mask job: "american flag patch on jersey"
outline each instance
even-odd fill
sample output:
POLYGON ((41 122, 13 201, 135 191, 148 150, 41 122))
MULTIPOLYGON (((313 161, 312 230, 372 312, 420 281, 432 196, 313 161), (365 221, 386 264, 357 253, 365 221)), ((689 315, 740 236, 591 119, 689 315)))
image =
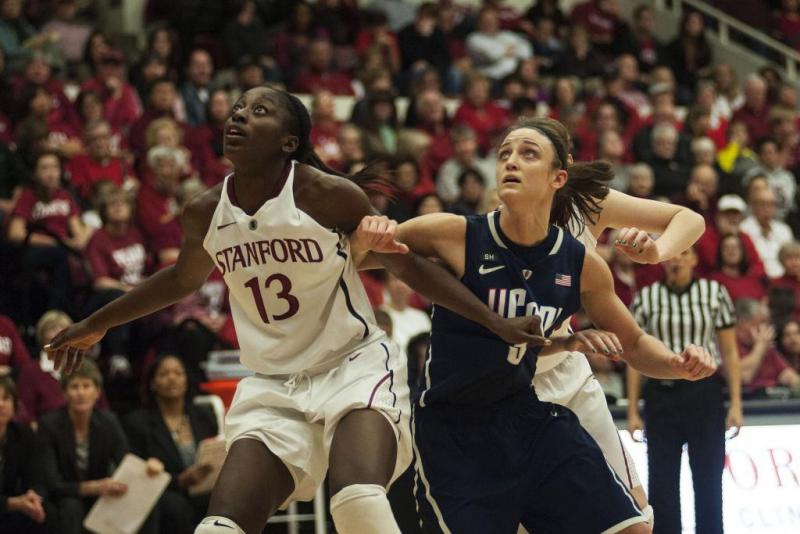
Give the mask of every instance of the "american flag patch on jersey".
POLYGON ((570 275, 561 274, 557 274, 555 278, 555 284, 566 287, 571 287, 572 279, 570 275))

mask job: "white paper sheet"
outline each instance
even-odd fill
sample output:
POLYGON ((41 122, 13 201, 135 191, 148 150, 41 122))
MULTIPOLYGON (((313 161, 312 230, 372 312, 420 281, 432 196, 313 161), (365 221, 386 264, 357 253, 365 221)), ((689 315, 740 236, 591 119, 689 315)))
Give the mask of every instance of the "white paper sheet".
POLYGON ((195 462, 197 464, 207 464, 211 466, 211 472, 203 479, 198 483, 190 487, 188 491, 189 495, 197 495, 211 492, 218 477, 226 456, 225 442, 224 438, 218 437, 205 439, 199 444, 195 462))
POLYGON ((113 497, 105 496, 98 499, 84 520, 83 526, 87 529, 98 534, 135 534, 139 529, 168 485, 171 477, 168 473, 162 473, 153 477, 148 476, 146 470, 146 462, 133 454, 126 454, 113 476, 113 480, 125 483, 129 490, 121 497, 113 497))

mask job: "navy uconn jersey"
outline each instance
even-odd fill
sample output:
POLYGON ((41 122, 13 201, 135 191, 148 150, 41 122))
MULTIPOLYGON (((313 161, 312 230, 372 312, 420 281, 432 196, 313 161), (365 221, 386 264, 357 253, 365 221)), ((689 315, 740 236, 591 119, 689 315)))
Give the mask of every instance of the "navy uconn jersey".
MULTIPOLYGON (((468 216, 465 243, 465 272, 461 281, 496 313, 509 318, 536 314, 541 318, 543 331, 547 337, 580 308, 580 280, 585 254, 585 247, 569 233, 554 225, 545 240, 534 246, 527 247, 514 244, 503 234, 499 224, 500 211, 484 215, 468 216)), ((487 329, 445 308, 436 306, 432 315, 432 338, 424 375, 424 390, 418 403, 422 406, 443 402, 458 404, 483 404, 495 402, 530 388, 540 347, 510 346, 487 329)))

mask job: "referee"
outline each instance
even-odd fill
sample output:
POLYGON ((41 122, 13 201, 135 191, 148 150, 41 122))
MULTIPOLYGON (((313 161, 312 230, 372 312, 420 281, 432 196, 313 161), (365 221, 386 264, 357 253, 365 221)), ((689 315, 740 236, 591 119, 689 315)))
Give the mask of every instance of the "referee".
MULTIPOLYGON (((742 424, 739 360, 734 330, 735 320, 733 305, 725 288, 716 281, 693 278, 693 272, 698 260, 695 250, 690 249, 664 263, 667 273, 666 280, 641 288, 632 305, 633 315, 644 330, 660 340, 669 348, 677 352, 690 343, 703 347, 719 361, 721 353, 730 393, 730 407, 725 415, 722 378, 718 375, 697 381, 649 379, 644 386, 644 428, 646 432, 649 470, 649 497, 655 513, 654 534, 681 534, 680 487, 679 486, 682 446, 687 443, 695 496, 696 533, 722 534, 722 473, 724 464, 726 427, 738 429, 742 424)), ((638 407, 642 376, 628 366, 628 426, 631 433, 642 428, 638 407)))

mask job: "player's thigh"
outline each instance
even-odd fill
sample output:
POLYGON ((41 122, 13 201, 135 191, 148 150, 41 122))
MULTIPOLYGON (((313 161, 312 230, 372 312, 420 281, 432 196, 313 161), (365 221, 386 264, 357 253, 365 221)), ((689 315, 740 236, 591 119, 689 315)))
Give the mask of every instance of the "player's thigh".
POLYGON ((261 532, 267 520, 291 494, 294 488, 294 483, 287 466, 258 439, 243 438, 234 442, 231 446, 213 491, 209 506, 208 515, 221 516, 226 517, 234 521, 248 534, 261 532))
POLYGON ((614 532, 645 521, 629 492, 609 466, 599 448, 594 441, 579 424, 576 417, 567 410, 560 408, 557 415, 542 436, 543 442, 539 457, 544 465, 556 465, 541 480, 535 481, 522 522, 526 529, 537 534, 553 532, 603 532, 609 529, 614 532))

